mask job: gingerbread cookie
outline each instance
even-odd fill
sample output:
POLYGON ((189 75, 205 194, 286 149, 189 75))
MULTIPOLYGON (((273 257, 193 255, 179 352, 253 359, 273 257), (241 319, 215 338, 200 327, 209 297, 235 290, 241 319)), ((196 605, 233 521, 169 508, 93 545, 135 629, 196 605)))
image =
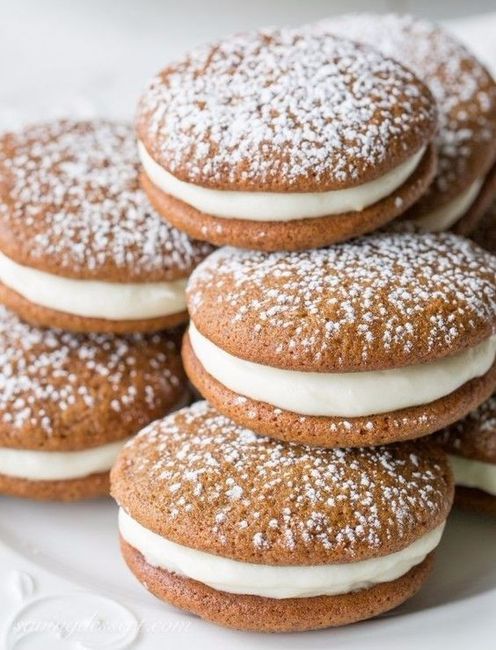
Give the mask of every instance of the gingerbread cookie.
POLYGON ((212 250, 207 244, 193 241, 160 218, 150 205, 138 182, 139 162, 133 132, 130 126, 103 121, 80 122, 57 121, 28 127, 19 133, 5 135, 0 140, 0 300, 32 324, 85 332, 113 332, 152 331, 174 326, 187 320, 184 291, 189 272, 212 250))
POLYGON ((374 50, 343 39, 316 34, 309 30, 265 30, 236 35, 189 53, 184 59, 165 68, 152 80, 138 107, 137 130, 144 171, 142 183, 153 205, 169 221, 192 236, 218 244, 228 244, 260 250, 295 250, 326 245, 372 231, 397 217, 419 198, 433 178, 436 158, 430 145, 436 126, 436 113, 431 93, 409 70, 374 50))
POLYGON ((440 433, 438 439, 449 454, 456 482, 456 503, 464 508, 489 514, 496 515, 496 395, 494 395, 465 418, 440 433))
POLYGON ((0 305, 0 493, 37 499, 72 500, 108 494, 108 472, 122 445, 142 427, 175 407, 183 404, 186 396, 186 384, 175 336, 162 334, 133 334, 125 336, 114 336, 102 334, 75 334, 53 329, 41 330, 28 325, 0 305))
POLYGON ((183 360, 190 379, 202 395, 229 418, 266 436, 324 446, 351 446, 374 445, 423 436, 456 421, 489 397, 496 385, 496 258, 466 239, 452 234, 390 234, 378 234, 318 250, 288 253, 266 253, 224 248, 213 254, 192 273, 187 291, 191 322, 183 347, 183 360))
POLYGON ((234 424, 205 402, 199 402, 147 427, 122 450, 111 473, 111 492, 121 508, 119 520, 122 553, 131 570, 150 592, 162 599, 221 625, 252 631, 298 631, 347 624, 383 613, 412 596, 425 580, 452 501, 453 485, 446 455, 435 445, 419 442, 373 448, 325 449, 275 441, 234 424))
POLYGON ((488 203, 496 194, 495 170, 489 171, 496 159, 496 85, 490 74, 472 54, 452 36, 439 27, 424 20, 407 15, 350 14, 331 18, 315 25, 317 31, 342 36, 376 47, 386 56, 394 58, 412 70, 431 90, 437 102, 439 113, 439 130, 436 138, 439 160, 437 175, 433 183, 417 203, 407 211, 406 216, 422 230, 437 231, 452 229, 460 234, 466 234, 472 231, 483 214, 488 203))

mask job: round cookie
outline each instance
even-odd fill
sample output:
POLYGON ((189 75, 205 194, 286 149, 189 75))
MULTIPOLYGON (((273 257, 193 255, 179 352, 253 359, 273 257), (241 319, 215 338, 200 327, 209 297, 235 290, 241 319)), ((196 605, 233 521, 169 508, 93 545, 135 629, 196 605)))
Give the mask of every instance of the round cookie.
POLYGON ((365 13, 333 17, 314 26, 317 31, 345 37, 376 47, 386 56, 394 58, 413 71, 430 89, 437 102, 439 114, 439 127, 436 139, 439 161, 437 174, 433 183, 420 199, 407 211, 406 216, 423 230, 438 231, 450 229, 464 235, 472 231, 484 213, 488 201, 496 196, 495 172, 489 172, 496 159, 496 85, 490 74, 472 54, 452 36, 436 25, 422 19, 407 15, 389 14, 378 15, 365 13))
POLYGON ((428 442, 406 443, 377 448, 325 449, 280 442, 256 434, 233 423, 206 402, 198 402, 148 426, 123 449, 111 472, 111 492, 120 507, 119 523, 123 556, 133 572, 154 595, 211 621, 233 628, 256 631, 297 631, 347 624, 377 615, 396 606, 415 593, 426 578, 451 505, 453 491, 452 478, 444 451, 428 442))
POLYGON ((175 334, 131 334, 123 337, 100 334, 76 334, 54 329, 39 330, 21 321, 0 305, 0 493, 36 499, 73 500, 109 494, 108 472, 124 442, 145 425, 176 407, 182 406, 188 394, 177 345, 179 337, 175 334))
POLYGON ((496 516, 496 394, 463 419, 440 433, 437 438, 449 455, 454 474, 456 485, 456 503, 461 507, 496 516))
POLYGON ((142 184, 155 208, 169 221, 192 236, 212 242, 260 250, 295 250, 321 246, 369 232, 396 218, 418 199, 432 180, 435 170, 435 152, 430 145, 436 126, 436 111, 431 93, 408 69, 370 48, 305 29, 276 29, 239 34, 192 51, 183 59, 163 69, 150 83, 138 107, 137 130, 143 167, 142 184))
POLYGON ((187 291, 191 323, 183 344, 183 360, 188 377, 203 396, 227 417, 260 433, 285 440, 330 447, 374 445, 423 436, 458 420, 490 396, 496 385, 496 258, 467 240, 449 233, 419 235, 390 233, 371 236, 317 250, 288 253, 265 253, 224 248, 217 251, 192 272, 187 291))
POLYGON ((80 122, 60 120, 31 126, 18 133, 9 133, 0 138, 0 301, 33 325, 61 328, 78 332, 114 332, 152 331, 175 326, 187 320, 184 290, 189 272, 212 250, 208 244, 193 241, 160 218, 150 205, 139 185, 139 162, 133 130, 130 125, 101 121, 80 122))

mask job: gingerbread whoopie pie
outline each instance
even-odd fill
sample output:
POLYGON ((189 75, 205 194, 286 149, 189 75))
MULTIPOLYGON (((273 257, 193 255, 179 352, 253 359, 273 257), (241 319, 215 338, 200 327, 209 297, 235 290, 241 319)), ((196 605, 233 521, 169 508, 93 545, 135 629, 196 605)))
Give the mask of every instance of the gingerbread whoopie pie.
POLYGON ((186 402, 187 390, 175 336, 167 334, 133 334, 118 336, 103 334, 76 334, 54 329, 35 329, 0 305, 0 493, 30 498, 67 501, 94 497, 109 494, 109 470, 123 444, 145 425, 186 402))
POLYGON ((133 130, 129 125, 102 121, 79 122, 61 120, 30 126, 18 133, 10 133, 0 138, 0 300, 31 324, 82 332, 113 332, 152 331, 175 326, 187 319, 184 290, 189 272, 212 250, 207 244, 193 241, 160 218, 150 205, 139 184, 139 162, 133 130))
POLYGON ((470 241, 450 233, 428 234, 381 233, 317 250, 271 253, 222 248, 193 271, 187 290, 191 323, 183 344, 183 364, 193 384, 220 412, 258 433, 286 440, 329 447, 375 445, 418 437, 436 431, 460 418, 488 398, 496 386, 496 258, 470 241))
POLYGON ((496 516, 496 394, 492 397, 463 419, 440 433, 438 438, 449 455, 456 483, 456 493, 455 500, 458 505, 464 508, 496 516))
POLYGON ((453 484, 446 455, 439 446, 417 441, 376 448, 325 449, 275 441, 232 423, 206 402, 198 402, 148 426, 122 450, 111 472, 111 493, 120 506, 119 523, 122 553, 130 569, 153 595, 220 625, 245 630, 271 632, 298 631, 342 625, 369 618, 396 607, 415 593, 427 577, 452 502, 453 484))
POLYGON ((321 246, 369 232, 396 218, 417 200, 431 182, 435 169, 435 154, 430 144, 438 121, 434 101, 428 89, 409 70, 368 47, 307 30, 283 29, 239 34, 192 51, 181 60, 163 69, 150 83, 139 104, 136 126, 143 166, 142 184, 156 210, 172 223, 192 236, 218 244, 227 244, 259 250, 294 250, 321 246))
POLYGON ((490 168, 496 162, 496 84, 490 74, 466 48, 442 28, 425 20, 407 15, 389 14, 378 15, 365 13, 332 17, 316 25, 317 30, 343 36, 378 48, 384 55, 395 59, 412 70, 429 87, 437 102, 439 114, 439 128, 436 138, 439 160, 436 178, 425 194, 406 213, 410 223, 423 230, 436 231, 452 229, 460 234, 468 234, 473 230, 496 194, 496 167, 490 168))

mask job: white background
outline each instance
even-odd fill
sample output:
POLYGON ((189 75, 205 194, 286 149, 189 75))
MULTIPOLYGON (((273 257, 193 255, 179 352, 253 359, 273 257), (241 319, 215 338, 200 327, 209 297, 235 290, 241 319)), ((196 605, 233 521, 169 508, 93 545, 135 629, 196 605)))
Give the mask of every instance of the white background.
MULTIPOLYGON (((136 100, 148 78, 169 60, 191 46, 224 34, 264 25, 299 24, 316 20, 340 11, 367 10, 371 11, 408 10, 437 18, 445 18, 496 9, 496 0, 414 0, 227 0, 0 0, 0 129, 16 127, 24 121, 71 113, 84 118, 99 114, 128 118, 132 117, 136 100)), ((494 31, 489 36, 496 46, 496 37, 494 31)))

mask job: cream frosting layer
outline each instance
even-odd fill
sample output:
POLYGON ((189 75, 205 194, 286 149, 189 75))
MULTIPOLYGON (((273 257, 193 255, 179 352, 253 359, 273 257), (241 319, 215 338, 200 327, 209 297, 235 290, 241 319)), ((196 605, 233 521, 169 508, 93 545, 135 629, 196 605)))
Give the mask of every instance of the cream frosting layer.
POLYGON ((192 206, 203 213, 223 218, 235 218, 253 221, 287 221, 360 211, 388 196, 396 190, 413 174, 427 148, 424 147, 398 166, 377 179, 351 188, 324 192, 292 193, 252 192, 217 190, 204 187, 179 180, 156 162, 147 151, 143 143, 139 142, 139 155, 147 176, 154 185, 164 192, 192 206))
POLYGON ((468 381, 486 373, 494 362, 496 355, 496 335, 475 346, 455 355, 427 363, 387 370, 343 373, 328 373, 306 372, 281 369, 255 363, 236 357, 221 349, 201 334, 192 321, 189 330, 190 342, 196 356, 206 371, 227 388, 243 396, 270 404, 275 407, 304 415, 325 416, 358 417, 390 412, 409 407, 430 403, 451 393, 468 381))
POLYGON ((496 496, 496 464, 483 462, 454 455, 449 456, 455 479, 456 484, 464 487, 475 488, 496 496))
POLYGON ((416 219, 415 222, 424 232, 439 232, 447 230, 453 225, 465 214, 475 201, 483 184, 484 178, 478 179, 463 192, 458 195, 448 203, 442 206, 423 217, 416 219))
POLYGON ((183 279, 166 282, 121 283, 75 279, 59 276, 19 264, 0 252, 0 281, 9 288, 15 291, 32 303, 62 312, 84 317, 114 320, 138 320, 170 315, 186 310, 185 288, 187 280, 183 279))
POLYGON ((42 451, 27 449, 19 449, 0 447, 0 474, 12 477, 36 481, 51 480, 67 480, 80 478, 110 470, 118 454, 128 439, 126 439, 87 449, 74 451, 42 451))
POLYGON ((123 539, 142 554, 148 564, 198 581, 220 591, 280 599, 287 598, 304 598, 325 595, 338 595, 370 587, 376 584, 395 580, 423 561, 428 554, 439 544, 444 527, 444 523, 421 537, 401 551, 381 557, 343 564, 299 566, 283 566, 256 564, 226 558, 187 547, 170 541, 142 526, 121 508, 119 512, 119 528, 123 539))

